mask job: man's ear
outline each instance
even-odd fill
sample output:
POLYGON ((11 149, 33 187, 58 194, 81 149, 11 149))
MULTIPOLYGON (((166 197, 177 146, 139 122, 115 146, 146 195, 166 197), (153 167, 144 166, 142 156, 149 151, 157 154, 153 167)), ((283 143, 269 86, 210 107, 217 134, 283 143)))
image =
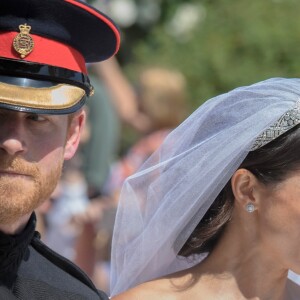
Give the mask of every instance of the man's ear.
POLYGON ((245 209, 248 204, 252 205, 254 210, 258 209, 261 189, 261 184, 253 174, 253 173, 247 170, 242 168, 237 170, 233 175, 231 179, 231 183, 232 189, 236 204, 240 208, 245 209))
POLYGON ((74 116, 70 116, 71 120, 68 121, 71 123, 69 123, 67 136, 64 155, 64 159, 67 160, 71 159, 74 155, 78 147, 80 140, 81 133, 85 123, 86 115, 85 111, 82 108, 79 112, 75 113, 75 115, 74 116))

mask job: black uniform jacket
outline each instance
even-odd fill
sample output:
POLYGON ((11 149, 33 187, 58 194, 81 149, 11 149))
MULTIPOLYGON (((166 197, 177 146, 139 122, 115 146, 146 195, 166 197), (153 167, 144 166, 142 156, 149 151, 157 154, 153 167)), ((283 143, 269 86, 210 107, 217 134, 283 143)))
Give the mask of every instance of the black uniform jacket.
POLYGON ((106 300, 109 298, 102 292, 97 290, 89 278, 75 265, 66 259, 60 256, 42 243, 38 232, 35 232, 35 215, 33 214, 24 230, 21 234, 13 236, 6 235, 0 232, 0 300, 20 299, 33 300, 39 299, 44 300, 51 299, 66 300, 71 299, 80 300, 85 299, 92 300, 97 299, 106 300))

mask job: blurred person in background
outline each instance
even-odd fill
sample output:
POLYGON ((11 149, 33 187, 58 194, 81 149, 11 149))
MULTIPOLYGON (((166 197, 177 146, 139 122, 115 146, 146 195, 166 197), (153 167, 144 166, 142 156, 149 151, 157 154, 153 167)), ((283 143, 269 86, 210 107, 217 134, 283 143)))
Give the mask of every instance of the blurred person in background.
POLYGON ((139 168, 147 159, 159 146, 168 133, 182 121, 186 117, 188 110, 185 78, 179 71, 158 67, 148 67, 141 72, 138 77, 137 87, 135 96, 136 100, 138 113, 131 117, 133 127, 141 133, 141 137, 130 147, 125 155, 117 162, 112 167, 111 174, 106 186, 109 195, 113 196, 117 204, 119 193, 123 183, 126 178, 136 172, 139 168), (143 123, 138 124, 139 116, 143 123))
POLYGON ((86 140, 81 146, 79 150, 82 164, 81 169, 86 179, 88 191, 88 198, 92 199, 102 195, 102 190, 108 174, 111 163, 115 160, 118 154, 121 128, 121 120, 112 102, 112 100, 102 79, 93 71, 97 64, 92 64, 89 66, 90 78, 91 82, 95 89, 95 93, 92 98, 86 106, 87 114, 88 130, 86 140))

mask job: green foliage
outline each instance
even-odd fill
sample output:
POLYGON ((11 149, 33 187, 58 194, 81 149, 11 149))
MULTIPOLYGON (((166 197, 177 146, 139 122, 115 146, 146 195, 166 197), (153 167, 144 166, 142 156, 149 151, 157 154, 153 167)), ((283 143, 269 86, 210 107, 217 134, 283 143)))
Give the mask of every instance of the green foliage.
POLYGON ((300 69, 300 20, 299 16, 300 10, 300 3, 296 0, 251 0, 185 1, 166 0, 161 3, 162 12, 160 20, 149 31, 145 31, 141 34, 131 37, 131 42, 134 46, 132 50, 133 54, 130 58, 130 64, 125 64, 127 72, 133 77, 137 74, 139 66, 160 65, 180 69, 187 78, 189 93, 193 109, 209 98, 217 94, 225 92, 238 86, 250 84, 271 77, 298 77, 300 69), (179 4, 190 2, 200 6, 203 16, 188 38, 184 36, 176 38, 165 31, 179 4))

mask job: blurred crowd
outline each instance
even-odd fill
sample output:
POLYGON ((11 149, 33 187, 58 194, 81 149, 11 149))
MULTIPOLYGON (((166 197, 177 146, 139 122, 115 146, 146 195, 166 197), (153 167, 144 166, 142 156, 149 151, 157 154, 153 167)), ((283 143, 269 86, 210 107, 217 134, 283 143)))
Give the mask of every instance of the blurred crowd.
POLYGON ((92 278, 97 287, 105 291, 109 290, 110 257, 111 243, 115 215, 118 203, 119 194, 125 179, 136 171, 158 147, 169 132, 181 122, 188 113, 185 78, 179 71, 156 67, 146 68, 139 74, 137 82, 130 82, 115 58, 103 63, 90 65, 91 80, 95 90, 95 94, 88 102, 86 107, 87 121, 81 141, 80 150, 76 156, 65 164, 62 177, 57 187, 49 200, 36 211, 38 218, 38 229, 42 236, 43 241, 53 249, 78 265, 92 278), (124 128, 130 128, 136 138, 124 148, 122 136, 125 132, 124 128))

